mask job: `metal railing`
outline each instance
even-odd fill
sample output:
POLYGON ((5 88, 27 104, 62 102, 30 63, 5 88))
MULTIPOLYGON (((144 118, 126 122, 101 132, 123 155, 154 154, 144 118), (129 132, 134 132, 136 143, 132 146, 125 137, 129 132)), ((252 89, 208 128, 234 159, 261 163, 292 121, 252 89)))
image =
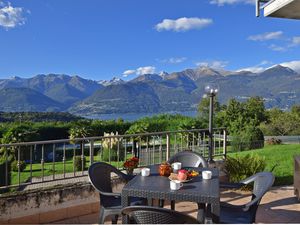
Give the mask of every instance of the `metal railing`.
MULTIPOLYGON (((170 156, 184 150, 191 150, 199 153, 206 158, 208 157, 208 150, 209 136, 208 129, 195 129, 191 130, 184 130, 148 133, 124 135, 114 135, 94 137, 41 141, 7 144, 1 144, 0 147, 4 160, 0 166, 0 191, 5 191, 2 189, 14 188, 17 190, 22 190, 27 186, 41 183, 52 182, 60 180, 65 180, 83 177, 87 176, 87 169, 86 162, 90 165, 94 162, 101 161, 107 162, 119 168, 123 168, 123 164, 126 159, 132 156, 137 156, 139 159, 139 166, 150 165, 167 161, 170 156), (10 157, 13 156, 15 163, 10 163, 14 160, 10 157)), ((226 157, 226 147, 227 137, 225 128, 214 128, 213 156, 226 157)))

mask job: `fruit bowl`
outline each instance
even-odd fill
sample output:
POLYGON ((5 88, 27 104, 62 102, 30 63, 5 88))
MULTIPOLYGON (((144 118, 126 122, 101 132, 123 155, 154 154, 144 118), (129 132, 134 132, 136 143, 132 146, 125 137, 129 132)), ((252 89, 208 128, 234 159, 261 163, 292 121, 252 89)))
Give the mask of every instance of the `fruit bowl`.
MULTIPOLYGON (((177 174, 173 173, 171 173, 169 177, 168 176, 169 180, 178 180, 178 179, 177 174)), ((189 177, 185 180, 179 180, 179 181, 183 183, 191 181, 193 178, 190 177, 189 179, 189 177)))

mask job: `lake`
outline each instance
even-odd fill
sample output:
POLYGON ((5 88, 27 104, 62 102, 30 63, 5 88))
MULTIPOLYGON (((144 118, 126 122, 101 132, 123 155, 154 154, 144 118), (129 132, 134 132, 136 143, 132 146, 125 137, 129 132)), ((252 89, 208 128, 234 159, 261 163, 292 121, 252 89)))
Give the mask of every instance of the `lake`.
POLYGON ((153 113, 137 113, 117 114, 119 113, 113 114, 103 114, 88 116, 84 116, 87 118, 91 119, 110 120, 114 120, 120 118, 121 118, 126 121, 132 121, 145 117, 149 117, 161 114, 173 114, 171 115, 179 114, 191 117, 195 117, 197 115, 197 111, 188 111, 184 112, 171 112, 153 113))

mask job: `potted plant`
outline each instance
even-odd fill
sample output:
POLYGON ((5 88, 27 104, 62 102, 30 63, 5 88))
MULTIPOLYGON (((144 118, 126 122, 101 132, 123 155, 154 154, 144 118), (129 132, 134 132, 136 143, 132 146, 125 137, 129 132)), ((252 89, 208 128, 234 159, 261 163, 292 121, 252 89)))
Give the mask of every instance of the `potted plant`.
POLYGON ((133 157, 131 158, 126 160, 123 165, 124 169, 126 169, 127 174, 128 174, 132 175, 133 173, 134 168, 137 168, 138 167, 139 159, 137 157, 133 157))

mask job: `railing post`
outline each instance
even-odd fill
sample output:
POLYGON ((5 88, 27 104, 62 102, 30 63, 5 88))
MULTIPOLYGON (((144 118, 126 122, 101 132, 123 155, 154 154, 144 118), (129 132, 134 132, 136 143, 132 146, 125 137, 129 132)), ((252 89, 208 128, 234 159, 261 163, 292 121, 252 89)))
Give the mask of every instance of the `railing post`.
POLYGON ((90 165, 92 165, 94 161, 94 140, 91 140, 90 143, 90 165))
POLYGON ((168 132, 166 135, 166 161, 168 161, 170 156, 170 135, 168 132))
POLYGON ((223 155, 226 160, 227 148, 227 133, 225 128, 223 131, 223 155))

